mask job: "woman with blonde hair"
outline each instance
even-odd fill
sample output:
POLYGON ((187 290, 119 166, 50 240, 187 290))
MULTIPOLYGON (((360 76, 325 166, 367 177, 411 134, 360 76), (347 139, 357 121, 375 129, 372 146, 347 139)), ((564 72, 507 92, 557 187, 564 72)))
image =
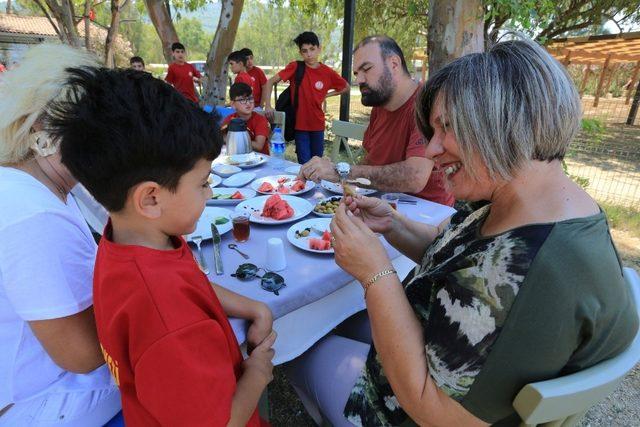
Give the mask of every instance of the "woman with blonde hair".
MULTIPOLYGON (((61 163, 57 141, 51 139, 46 132, 49 106, 54 102, 67 99, 67 68, 99 65, 91 54, 63 45, 38 45, 26 53, 19 67, 6 73, 0 86, 0 425, 15 426, 21 425, 102 426, 120 410, 120 397, 116 386, 112 382, 98 343, 92 308, 92 280, 96 246, 91 233, 70 191, 77 181, 61 163)), ((90 129, 87 129, 87 142, 90 143, 90 129)))
POLYGON ((448 64, 432 75, 416 99, 417 124, 428 141, 427 153, 457 200, 489 202, 472 213, 457 213, 442 234, 435 228, 408 219, 379 199, 366 197, 346 198, 331 223, 336 262, 363 285, 368 317, 360 315, 343 327, 342 334, 327 337, 289 367, 293 385, 333 426, 370 425, 518 426, 521 422, 511 403, 524 385, 577 372, 620 353, 630 344, 638 328, 638 317, 603 213, 593 199, 564 173, 561 162, 580 125, 581 107, 577 92, 564 68, 541 47, 529 40, 510 40, 496 44, 486 52, 467 55, 448 64), (398 277, 376 232, 418 265, 404 281, 398 277))

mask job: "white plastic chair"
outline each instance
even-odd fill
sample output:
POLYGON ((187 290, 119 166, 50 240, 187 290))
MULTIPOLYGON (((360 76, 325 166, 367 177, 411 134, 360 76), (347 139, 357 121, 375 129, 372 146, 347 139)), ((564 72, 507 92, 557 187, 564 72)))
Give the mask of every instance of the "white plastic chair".
POLYGON ((341 144, 344 145, 352 164, 355 163, 351 149, 348 143, 349 138, 361 141, 364 139, 364 135, 366 128, 366 126, 354 123, 337 120, 332 121, 332 131, 335 136, 334 142, 332 148, 331 158, 334 163, 337 161, 341 144))
MULTIPOLYGON (((640 361, 640 330, 629 347, 622 353, 617 356, 582 371, 555 379, 528 384, 519 392, 512 404, 523 421, 521 426, 570 427, 575 425, 589 409, 614 391, 621 382, 626 374, 640 361)), ((624 277, 629 285, 640 317, 640 277, 636 271, 630 268, 624 268, 624 277)))

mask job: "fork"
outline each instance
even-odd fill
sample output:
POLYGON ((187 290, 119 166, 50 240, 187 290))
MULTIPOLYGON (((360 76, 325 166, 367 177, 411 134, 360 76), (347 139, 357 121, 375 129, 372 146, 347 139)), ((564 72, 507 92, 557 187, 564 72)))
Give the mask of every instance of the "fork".
POLYGON ((196 245, 199 257, 199 265, 200 269, 204 272, 202 273, 209 274, 209 270, 206 264, 201 247, 201 243, 203 239, 201 235, 195 235, 197 236, 192 236, 191 240, 192 240, 195 245, 196 245))

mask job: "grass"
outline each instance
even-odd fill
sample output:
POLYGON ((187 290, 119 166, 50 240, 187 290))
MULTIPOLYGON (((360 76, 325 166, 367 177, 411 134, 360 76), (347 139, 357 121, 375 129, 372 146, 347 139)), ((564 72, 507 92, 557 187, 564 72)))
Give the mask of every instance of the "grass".
POLYGON ((605 203, 600 203, 600 205, 605 212, 610 224, 611 228, 625 231, 632 235, 632 236, 640 238, 640 211, 630 208, 622 206, 605 203))

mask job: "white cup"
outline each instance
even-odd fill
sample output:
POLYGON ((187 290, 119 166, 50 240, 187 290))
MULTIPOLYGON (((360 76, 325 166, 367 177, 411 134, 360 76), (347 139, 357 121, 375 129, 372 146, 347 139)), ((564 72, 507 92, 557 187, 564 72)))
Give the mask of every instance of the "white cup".
POLYGON ((286 269, 286 261, 283 242, 280 238, 269 238, 267 242, 266 255, 266 269, 269 271, 280 271, 286 269))

